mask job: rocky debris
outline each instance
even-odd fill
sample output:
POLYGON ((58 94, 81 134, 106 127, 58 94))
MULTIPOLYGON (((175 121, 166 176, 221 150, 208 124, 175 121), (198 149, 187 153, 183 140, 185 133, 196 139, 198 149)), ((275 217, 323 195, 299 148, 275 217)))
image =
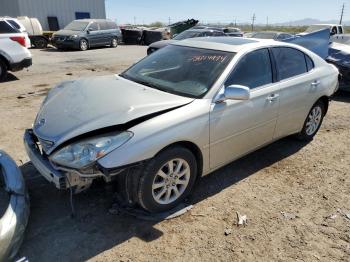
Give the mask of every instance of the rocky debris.
POLYGON ((227 236, 231 234, 232 234, 232 229, 230 228, 226 228, 224 231, 225 236, 227 236))
POLYGON ((293 220, 297 218, 299 218, 299 216, 293 213, 290 213, 282 211, 281 214, 284 218, 284 219, 289 220, 293 220))
POLYGON ((237 222, 237 226, 239 226, 243 225, 244 227, 248 224, 248 220, 246 215, 239 215, 241 214, 237 211, 236 210, 237 222))

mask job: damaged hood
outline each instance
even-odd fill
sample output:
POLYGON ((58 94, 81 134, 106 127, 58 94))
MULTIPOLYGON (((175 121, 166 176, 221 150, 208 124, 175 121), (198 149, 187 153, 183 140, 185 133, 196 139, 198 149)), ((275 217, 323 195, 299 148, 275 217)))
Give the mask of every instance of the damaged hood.
POLYGON ((72 81, 63 82, 51 90, 44 101, 35 121, 33 129, 35 134, 42 140, 45 140, 55 144, 51 149, 46 151, 51 151, 59 145, 68 140, 81 135, 104 128, 124 124, 139 118, 188 104, 194 100, 194 99, 171 94, 138 84, 115 75, 108 76, 89 78, 72 81))

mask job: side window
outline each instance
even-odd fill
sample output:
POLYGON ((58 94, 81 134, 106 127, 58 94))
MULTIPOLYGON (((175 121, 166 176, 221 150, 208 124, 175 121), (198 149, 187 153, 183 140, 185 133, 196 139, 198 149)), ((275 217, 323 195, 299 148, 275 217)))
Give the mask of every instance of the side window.
POLYGON ((11 24, 14 28, 19 29, 20 29, 19 23, 18 25, 15 21, 11 20, 7 20, 7 22, 11 24))
POLYGON ((214 32, 214 36, 223 36, 226 35, 222 32, 214 32))
POLYGON ((268 84, 272 83, 272 71, 270 58, 268 49, 261 49, 247 54, 240 60, 227 80, 224 86, 237 85, 241 85, 246 86, 252 89, 268 84))
POLYGON ((108 22, 99 22, 100 28, 100 30, 109 30, 110 29, 107 23, 108 22))
POLYGON ((112 22, 107 22, 109 29, 117 29, 117 27, 116 23, 112 22))
POLYGON ((305 53, 305 57, 307 66, 307 70, 310 71, 314 68, 314 63, 311 58, 307 55, 305 53))
POLYGON ((331 31, 331 35, 333 35, 337 34, 337 27, 333 26, 335 27, 332 27, 331 31))
POLYGON ((97 23, 95 22, 93 22, 93 23, 89 25, 89 30, 92 31, 98 31, 99 29, 99 27, 97 23))
POLYGON ((276 62, 277 66, 278 79, 281 80, 293 77, 308 72, 307 68, 304 54, 300 51, 293 48, 285 47, 280 47, 276 48, 272 48, 272 52, 276 62))
POLYGON ((338 26, 338 34, 343 34, 343 30, 342 26, 338 26))
POLYGON ((16 33, 20 32, 19 31, 11 26, 7 23, 4 21, 0 21, 0 34, 16 33))

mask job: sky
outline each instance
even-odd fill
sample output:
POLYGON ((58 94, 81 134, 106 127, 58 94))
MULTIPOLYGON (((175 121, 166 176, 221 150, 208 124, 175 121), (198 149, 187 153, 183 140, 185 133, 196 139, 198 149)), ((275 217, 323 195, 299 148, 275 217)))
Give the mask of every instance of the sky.
POLYGON ((313 18, 325 21, 328 20, 339 19, 341 11, 341 7, 344 2, 346 6, 345 11, 344 20, 350 20, 350 0, 238 0, 156 0, 106 0, 106 5, 107 17, 114 20, 119 24, 132 23, 141 24, 159 21, 168 24, 169 18, 172 23, 183 19, 194 18, 206 23, 229 23, 235 20, 239 23, 251 23, 251 18, 255 12, 257 24, 265 24, 268 16, 270 24, 275 23, 288 22, 308 18, 313 18))

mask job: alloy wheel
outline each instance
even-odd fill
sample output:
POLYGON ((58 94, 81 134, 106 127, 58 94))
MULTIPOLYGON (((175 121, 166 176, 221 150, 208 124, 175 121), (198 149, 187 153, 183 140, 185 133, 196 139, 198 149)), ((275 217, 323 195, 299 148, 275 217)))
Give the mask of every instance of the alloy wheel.
POLYGON ((315 106, 311 111, 308 116, 308 120, 306 124, 306 134, 310 136, 314 134, 318 129, 320 125, 322 118, 322 110, 320 106, 315 106))
POLYGON ((191 175, 190 168, 189 164, 183 159, 177 158, 169 161, 162 166, 157 173, 153 181, 152 188, 152 195, 155 201, 159 204, 165 205, 172 203, 178 199, 185 191, 189 183, 191 175))

